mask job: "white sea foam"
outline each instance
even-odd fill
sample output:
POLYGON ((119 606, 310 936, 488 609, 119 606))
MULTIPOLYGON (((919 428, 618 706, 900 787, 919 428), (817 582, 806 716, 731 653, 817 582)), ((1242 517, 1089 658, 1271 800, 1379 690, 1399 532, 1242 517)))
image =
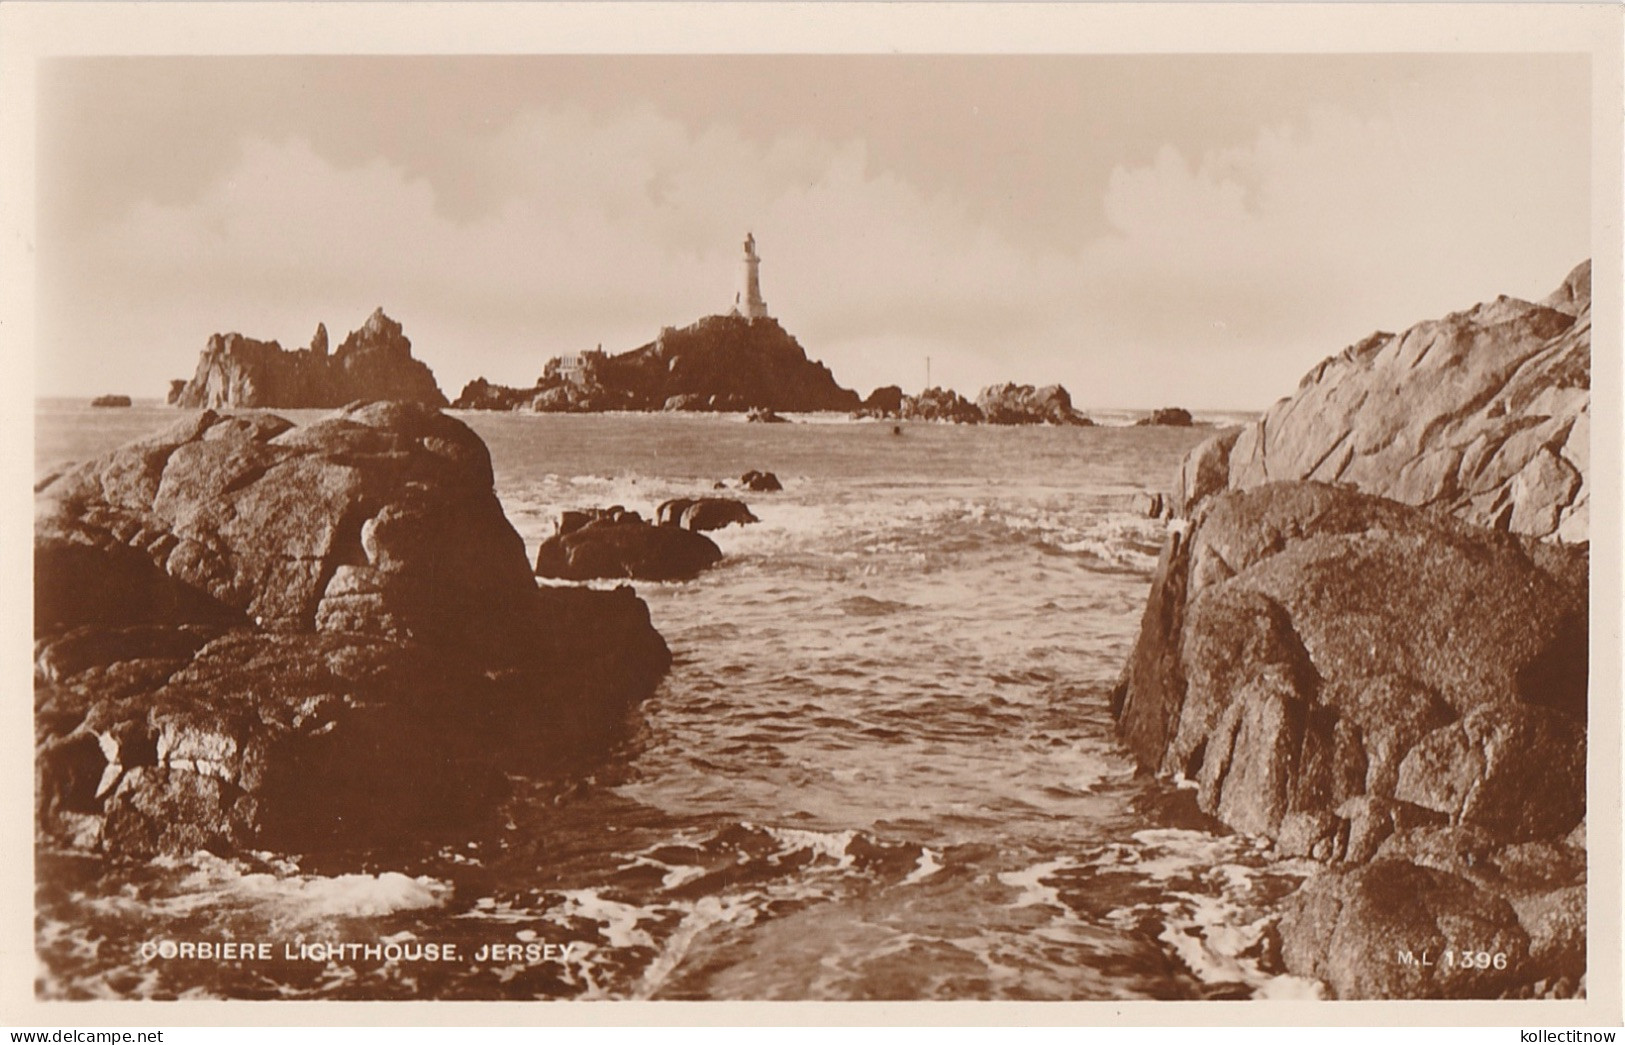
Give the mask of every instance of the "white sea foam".
POLYGON ((606 942, 611 948, 656 947, 655 939, 639 925, 650 916, 650 912, 641 907, 608 899, 599 895, 596 889, 567 890, 560 894, 564 902, 543 915, 547 920, 568 927, 573 919, 580 918, 597 923, 606 942))
POLYGON ((928 847, 923 847, 917 860, 915 868, 899 883, 905 885, 916 884, 934 875, 944 867, 939 861, 939 854, 928 847))
POLYGON ((785 855, 803 850, 809 850, 835 861, 839 868, 851 867, 854 858, 847 851, 856 834, 855 830, 836 832, 825 832, 810 830, 767 826, 766 831, 785 846, 785 852, 770 858, 776 863, 785 855))
POLYGON ((269 904, 307 918, 350 917, 376 917, 406 910, 417 910, 442 906, 451 897, 452 885, 427 876, 412 877, 396 872, 383 872, 378 874, 345 874, 331 877, 307 876, 287 878, 264 874, 247 875, 240 880, 234 890, 239 896, 256 902, 269 904))
POLYGON ((1002 872, 997 875, 999 882, 1018 890, 1018 896, 1011 906, 1022 907, 1041 905, 1065 909, 1055 886, 1045 884, 1043 880, 1062 868, 1073 866, 1073 861, 1067 857, 1037 864, 1020 871, 1002 872))

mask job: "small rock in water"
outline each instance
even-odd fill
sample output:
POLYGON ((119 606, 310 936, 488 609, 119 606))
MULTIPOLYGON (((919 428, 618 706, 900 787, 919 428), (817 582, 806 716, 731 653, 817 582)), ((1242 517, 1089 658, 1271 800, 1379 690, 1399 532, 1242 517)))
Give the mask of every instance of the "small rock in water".
POLYGON ((690 531, 704 531, 720 529, 736 523, 742 525, 760 521, 743 502, 730 498, 704 497, 699 499, 679 498, 665 502, 657 509, 656 524, 662 526, 679 526, 690 531))
POLYGON ((618 507, 563 513, 558 532, 539 546, 535 568, 536 576, 568 580, 622 578, 661 581, 689 580, 722 558, 720 549, 709 539, 680 525, 651 525, 636 514, 618 507))
POLYGON ((1188 427, 1193 424, 1193 418, 1189 411, 1178 407, 1167 407, 1154 410, 1151 415, 1136 421, 1136 425, 1143 426, 1159 426, 1188 427))
POLYGON ((774 473, 752 470, 745 473, 740 480, 741 485, 754 492, 770 492, 781 491, 783 488, 778 478, 774 473))

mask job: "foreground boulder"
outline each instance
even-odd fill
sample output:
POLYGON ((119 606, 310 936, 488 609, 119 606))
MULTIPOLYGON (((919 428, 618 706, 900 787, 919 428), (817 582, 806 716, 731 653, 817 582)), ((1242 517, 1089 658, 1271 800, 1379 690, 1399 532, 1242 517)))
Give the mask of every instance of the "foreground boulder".
POLYGON ((461 423, 419 405, 372 402, 301 428, 275 416, 234 417, 205 413, 47 480, 38 494, 35 533, 36 724, 39 825, 43 834, 120 856, 207 849, 307 849, 467 830, 493 814, 508 772, 548 773, 592 760, 622 727, 627 709, 653 690, 670 656, 633 593, 538 590, 529 573, 522 541, 501 513, 484 444, 461 423))
POLYGON ((1379 332, 1320 364, 1304 378, 1297 391, 1242 431, 1228 453, 1226 486, 1241 488, 1284 479, 1308 479, 1345 484, 1411 504, 1440 507, 1464 519, 1516 532, 1574 542, 1588 540, 1589 490, 1590 262, 1585 262, 1542 304, 1504 297, 1395 334, 1379 332))
MULTIPOLYGON (((1584 549, 1528 543, 1514 536, 1341 487, 1294 481, 1212 497, 1188 532, 1175 531, 1159 565, 1138 642, 1113 702, 1122 735, 1143 767, 1196 782, 1198 806, 1242 832, 1273 838, 1283 854, 1351 864, 1367 862, 1423 831, 1470 831, 1490 855, 1523 845, 1561 846, 1585 817, 1587 658, 1587 555, 1584 549)), ((1289 968, 1327 980, 1341 996, 1499 994, 1545 977, 1522 959, 1534 930, 1519 914, 1582 882, 1583 858, 1568 877, 1515 889, 1497 880, 1460 883, 1392 868, 1375 877, 1350 874, 1313 881, 1281 926, 1289 968), (1512 949, 1513 972, 1453 979, 1392 971, 1394 947, 1419 953, 1479 932, 1450 913, 1474 904, 1501 928, 1480 935, 1512 949), (1408 889, 1424 899, 1398 908, 1388 897, 1408 889)))
POLYGON ((1328 867, 1287 900, 1278 929, 1288 970, 1321 979, 1340 997, 1571 996, 1584 990, 1589 561, 1585 535, 1585 419, 1589 411, 1589 267, 1581 266, 1543 306, 1504 299, 1394 337, 1383 334, 1322 365, 1256 426, 1217 434, 1190 452, 1181 469, 1173 508, 1185 520, 1170 528, 1132 656, 1112 699, 1121 734, 1143 768, 1194 782, 1200 807, 1238 830, 1272 839, 1279 854, 1320 860, 1328 867), (1537 459, 1573 478, 1554 484, 1528 478, 1537 459), (1337 485, 1290 478, 1335 476, 1337 485))
POLYGON ((1582 815, 1587 632, 1584 551, 1557 549, 1534 554, 1513 537, 1322 483, 1282 483, 1221 495, 1185 539, 1175 539, 1154 583, 1155 614, 1149 612, 1123 685, 1119 720, 1125 737, 1142 763, 1202 782, 1201 803, 1241 829, 1275 836, 1289 811, 1331 811, 1359 794, 1405 800, 1464 822, 1480 822, 1519 838, 1570 831, 1582 815), (1504 776, 1528 756, 1546 768, 1513 786, 1504 776))
POLYGON ((691 529, 673 525, 651 525, 635 513, 617 509, 566 512, 561 516, 557 531, 539 546, 534 573, 541 577, 578 581, 597 579, 628 578, 658 581, 689 580, 721 559, 721 551, 712 541, 691 529))
POLYGON ((411 344, 399 324, 378 309, 330 355, 325 325, 319 324, 308 348, 288 351, 274 341, 262 342, 234 333, 213 335, 202 352, 193 378, 178 389, 172 385, 168 400, 173 405, 188 408, 256 408, 309 409, 334 408, 360 400, 393 400, 442 407, 448 404, 427 365, 411 357, 411 344))
POLYGON ((1071 425, 1088 425, 1093 423, 1074 409, 1067 391, 1060 385, 1038 387, 1007 383, 983 389, 978 395, 976 405, 987 423, 1020 425, 1037 424, 1071 425))

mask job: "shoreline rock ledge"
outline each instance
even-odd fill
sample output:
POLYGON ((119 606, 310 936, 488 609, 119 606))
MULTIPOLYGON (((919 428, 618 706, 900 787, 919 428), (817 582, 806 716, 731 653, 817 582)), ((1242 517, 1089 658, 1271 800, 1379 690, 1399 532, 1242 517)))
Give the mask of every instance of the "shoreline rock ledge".
POLYGON ((1112 699, 1121 735, 1143 769, 1195 782, 1198 806, 1238 831, 1272 840, 1279 855, 1317 860, 1321 868, 1282 904, 1277 930, 1285 970, 1321 981, 1338 998, 1573 997, 1584 993, 1586 968, 1585 790, 1588 665, 1587 451, 1589 406, 1589 263, 1542 304, 1503 299, 1395 335, 1379 334, 1321 365, 1257 424, 1198 446, 1182 465, 1177 507, 1132 655, 1112 699))
POLYGON ((507 772, 545 778, 587 766, 623 733, 630 708, 653 691, 671 659, 642 602, 627 587, 608 592, 537 588, 520 538, 502 513, 485 444, 462 423, 423 405, 384 401, 353 405, 304 427, 269 414, 225 416, 209 411, 42 481, 36 496, 35 557, 36 800, 40 838, 118 858, 194 851, 335 850, 387 839, 461 836, 488 822, 505 793, 507 772))

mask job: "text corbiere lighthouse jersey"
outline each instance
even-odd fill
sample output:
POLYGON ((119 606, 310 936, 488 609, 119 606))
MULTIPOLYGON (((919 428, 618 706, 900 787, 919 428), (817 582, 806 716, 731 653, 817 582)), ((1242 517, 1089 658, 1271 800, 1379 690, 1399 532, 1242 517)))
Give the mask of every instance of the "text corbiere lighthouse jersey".
POLYGON ((760 259, 755 252, 755 242, 752 234, 747 233, 743 246, 743 253, 740 277, 740 288, 736 295, 733 313, 748 319, 766 318, 768 314, 766 304, 761 295, 758 270, 760 259))

